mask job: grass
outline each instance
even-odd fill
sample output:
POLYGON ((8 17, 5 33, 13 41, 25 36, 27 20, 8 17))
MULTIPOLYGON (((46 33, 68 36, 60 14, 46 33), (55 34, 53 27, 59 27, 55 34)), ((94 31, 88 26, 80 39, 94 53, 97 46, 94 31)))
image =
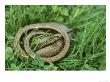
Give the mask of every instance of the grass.
POLYGON ((6 20, 5 25, 6 26, 5 31, 6 29, 5 38, 5 45, 6 49, 5 56, 5 69, 8 70, 106 70, 106 6, 102 5, 96 6, 77 6, 79 5, 73 6, 48 6, 33 6, 28 6, 30 5, 25 6, 21 5, 17 6, 16 5, 12 6, 13 5, 7 5, 5 8, 5 16, 6 20), (45 64, 40 58, 34 59, 36 60, 31 59, 27 60, 19 56, 19 53, 16 52, 13 47, 13 41, 14 37, 18 30, 18 29, 23 27, 23 26, 35 23, 42 23, 44 22, 56 22, 61 23, 73 29, 71 41, 71 46, 65 58, 55 63, 50 62, 49 64, 45 64))

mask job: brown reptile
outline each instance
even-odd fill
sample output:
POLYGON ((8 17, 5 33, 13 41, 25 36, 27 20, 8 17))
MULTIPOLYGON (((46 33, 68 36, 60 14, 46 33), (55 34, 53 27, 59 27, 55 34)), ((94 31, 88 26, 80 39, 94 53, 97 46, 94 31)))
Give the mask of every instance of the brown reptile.
MULTIPOLYGON (((31 57, 35 59, 35 56, 36 58, 39 54, 45 62, 54 62, 59 60, 65 56, 68 51, 70 45, 70 41, 69 36, 67 33, 68 30, 67 27, 61 24, 57 23, 40 23, 38 24, 33 24, 26 26, 18 31, 15 37, 14 42, 14 46, 16 50, 20 52, 23 57, 27 58, 30 57, 27 55, 31 55, 30 56, 31 57), (62 36, 64 41, 60 40, 51 45, 50 45, 47 47, 41 49, 35 52, 32 51, 29 47, 29 42, 30 38, 34 35, 40 35, 45 33, 43 32, 33 32, 27 35, 29 36, 25 37, 24 44, 24 48, 21 47, 19 42, 21 38, 24 33, 30 31, 30 30, 34 30, 35 29, 45 29, 43 30, 48 29, 53 30, 58 32, 59 33, 58 36, 60 37, 62 36), (54 48, 52 49, 49 48, 54 48), (57 53, 54 53, 55 52, 57 53)), ((48 41, 47 42, 45 45, 52 43, 48 41)), ((58 40, 57 38, 56 40, 58 40)), ((42 44, 42 41, 41 42, 42 44)))
POLYGON ((30 32, 32 33, 28 34, 24 41, 24 47, 27 53, 33 58, 35 58, 36 54, 44 57, 49 57, 54 55, 58 53, 63 47, 63 41, 59 38, 61 38, 61 34, 58 35, 59 34, 57 34, 50 36, 46 38, 43 39, 45 40, 40 40, 39 44, 36 46, 40 46, 39 45, 41 46, 39 47, 43 49, 40 49, 37 51, 36 52, 34 55, 33 52, 30 48, 29 46, 29 42, 32 36, 34 35, 43 34, 40 32, 30 32), (42 46, 46 46, 46 44, 47 46, 48 44, 49 46, 42 48, 44 47, 42 46), (57 37, 53 37, 56 35, 57 35, 59 36, 57 37), (50 46, 49 43, 50 44, 51 44, 51 45, 50 46), (52 45, 51 43, 53 43, 52 45), (57 41, 58 40, 60 41, 57 41))

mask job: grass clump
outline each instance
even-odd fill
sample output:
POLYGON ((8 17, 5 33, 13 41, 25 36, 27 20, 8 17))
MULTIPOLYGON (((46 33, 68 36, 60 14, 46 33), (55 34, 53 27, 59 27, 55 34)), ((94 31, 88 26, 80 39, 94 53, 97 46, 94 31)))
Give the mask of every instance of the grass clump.
POLYGON ((5 8, 5 16, 6 20, 5 25, 6 26, 5 30, 5 44, 6 48, 5 64, 6 70, 105 70, 106 68, 106 7, 102 5, 98 6, 62 6, 53 5, 55 6, 33 6, 35 5, 31 6, 27 5, 28 6, 14 5, 7 5, 5 8), (71 39, 71 46, 65 58, 55 63, 52 63, 46 64, 39 58, 34 60, 32 59, 27 60, 21 57, 19 57, 19 53, 16 52, 13 47, 13 41, 14 37, 18 30, 19 29, 26 25, 32 24, 35 23, 42 23, 45 22, 56 22, 64 24, 70 28, 74 29, 73 30, 72 34, 73 36, 71 39))

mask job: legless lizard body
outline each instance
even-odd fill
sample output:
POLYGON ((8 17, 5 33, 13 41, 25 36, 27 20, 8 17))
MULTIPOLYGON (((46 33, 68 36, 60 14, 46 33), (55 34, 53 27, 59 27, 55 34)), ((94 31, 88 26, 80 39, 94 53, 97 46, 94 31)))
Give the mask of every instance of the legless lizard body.
MULTIPOLYGON (((34 24, 26 26, 20 30, 18 32, 15 37, 14 42, 14 46, 16 50, 20 52, 23 57, 28 58, 29 56, 27 55, 29 55, 33 58, 37 57, 37 54, 33 52, 29 51, 31 50, 24 49, 20 46, 19 42, 22 35, 26 32, 30 30, 39 29, 45 29, 43 30, 48 29, 54 30, 61 34, 64 40, 63 42, 64 42, 63 48, 62 49, 59 53, 55 55, 50 57, 51 56, 47 57, 42 57, 42 59, 46 62, 54 62, 59 60, 65 56, 68 51, 70 44, 70 40, 68 35, 66 31, 63 29, 61 29, 66 27, 67 29, 67 27, 61 24, 55 23, 40 23, 38 24, 34 24)), ((25 44, 24 43, 24 47, 27 45, 28 46, 30 45, 25 44)), ((43 33, 42 33, 40 34, 45 34, 43 33)))

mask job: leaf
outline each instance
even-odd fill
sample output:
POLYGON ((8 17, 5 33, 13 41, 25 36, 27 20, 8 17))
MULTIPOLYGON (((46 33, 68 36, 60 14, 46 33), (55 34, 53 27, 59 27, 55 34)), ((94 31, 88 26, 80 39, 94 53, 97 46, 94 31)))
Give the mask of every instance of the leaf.
POLYGON ((11 69, 14 70, 20 70, 18 65, 17 67, 16 64, 12 63, 11 65, 11 69))
POLYGON ((6 60, 10 60, 14 59, 13 50, 11 47, 6 47, 6 58, 5 56, 6 60))
POLYGON ((59 68, 57 66, 53 66, 55 65, 51 62, 50 61, 49 65, 44 66, 44 69, 47 70, 57 70, 59 68))
POLYGON ((59 6, 54 5, 56 6, 52 6, 52 8, 53 12, 57 12, 59 8, 57 7, 59 6))
POLYGON ((16 64, 12 63, 11 66, 12 69, 16 68, 16 64))
POLYGON ((51 64, 48 66, 53 67, 54 67, 54 65, 51 61, 49 64, 51 64))
POLYGON ((39 67, 43 67, 44 65, 44 61, 39 57, 38 57, 32 61, 33 66, 34 65, 38 65, 39 67))
POLYGON ((95 68, 87 64, 84 65, 85 69, 90 70, 97 70, 95 68))
POLYGON ((9 40, 13 40, 15 38, 12 36, 7 34, 7 36, 9 40))
POLYGON ((69 14, 69 10, 68 9, 64 7, 65 8, 62 8, 60 12, 62 14, 60 15, 68 16, 69 14))
POLYGON ((13 49, 11 47, 7 47, 6 50, 7 55, 8 54, 12 54, 13 53, 13 49))
POLYGON ((60 22, 64 21, 64 18, 61 16, 60 15, 57 19, 58 22, 60 22))

